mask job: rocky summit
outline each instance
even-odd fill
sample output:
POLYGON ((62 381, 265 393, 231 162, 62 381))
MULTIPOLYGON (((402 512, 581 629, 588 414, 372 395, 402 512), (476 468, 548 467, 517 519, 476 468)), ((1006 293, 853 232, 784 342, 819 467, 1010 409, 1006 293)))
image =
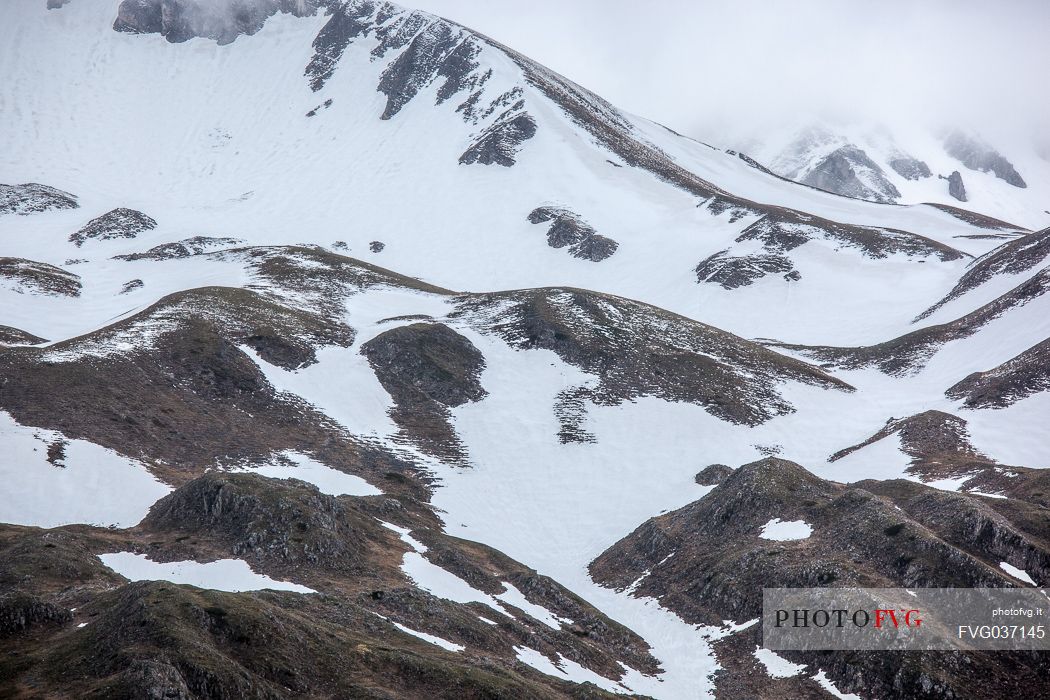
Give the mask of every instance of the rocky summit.
POLYGON ((1050 248, 1043 175, 1032 159, 966 130, 947 130, 921 148, 889 134, 811 125, 749 149, 712 147, 630 113, 494 38, 433 14, 382 1, 16 0, 0 7, 0 375, 0 698, 375 698, 936 699, 1044 697, 1049 669, 1045 651, 776 651, 762 646, 763 587, 948 587, 1027 589, 1050 584, 1050 248))

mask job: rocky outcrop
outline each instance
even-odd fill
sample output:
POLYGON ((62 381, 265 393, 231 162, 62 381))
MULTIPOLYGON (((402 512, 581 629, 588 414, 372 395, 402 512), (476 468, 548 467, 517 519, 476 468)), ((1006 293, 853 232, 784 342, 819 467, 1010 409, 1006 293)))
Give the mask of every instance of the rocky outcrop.
POLYGON ((51 210, 74 209, 79 207, 76 196, 53 187, 35 183, 28 183, 17 185, 0 184, 0 215, 9 214, 29 215, 51 210))
POLYGON ((510 167, 516 162, 516 154, 522 144, 534 136, 537 130, 537 123, 528 113, 506 114, 486 128, 474 141, 460 157, 459 162, 466 165, 478 163, 485 165, 495 164, 510 167))
POLYGON ((70 235, 69 240, 79 247, 89 240, 107 240, 121 238, 134 238, 140 233, 156 228, 157 222, 146 214, 135 210, 124 208, 118 208, 93 219, 76 232, 70 235))
POLYGON ((892 169, 907 180, 916 180, 931 177, 932 173, 927 164, 923 161, 910 156, 902 156, 904 155, 890 159, 889 164, 892 169))
POLYGON ((530 212, 527 219, 534 224, 551 222, 547 234, 548 245, 553 248, 567 247, 573 257, 599 262, 609 257, 616 252, 618 245, 616 241, 598 234, 582 217, 567 209, 556 207, 539 207, 530 212))
POLYGON ((974 137, 959 131, 954 131, 944 139, 945 151, 969 169, 984 172, 991 172, 998 178, 1016 187, 1023 188, 1027 187, 1026 183, 1010 162, 1001 154, 993 148, 974 137))
POLYGON ((960 173, 956 170, 947 178, 949 195, 961 202, 967 202, 967 197, 965 187, 960 173))
POLYGON ((336 4, 330 0, 223 0, 216 2, 205 0, 122 0, 112 29, 120 32, 163 35, 169 42, 178 43, 197 37, 212 39, 221 45, 231 43, 240 35, 251 35, 260 30, 268 18, 281 11, 301 17, 315 14, 318 8, 336 4))
POLYGON ((656 396, 666 400, 699 404, 714 416, 736 424, 753 425, 794 410, 778 389, 783 380, 791 380, 825 388, 849 391, 853 388, 812 366, 772 352, 759 345, 707 325, 637 302, 614 296, 567 288, 552 288, 478 295, 463 298, 449 317, 466 322, 481 332, 497 335, 518 349, 548 349, 558 354, 563 361, 597 377, 596 386, 572 387, 561 394, 562 440, 578 440, 586 403, 614 405, 643 396, 656 396))
POLYGON ((33 345, 48 342, 44 339, 22 330, 8 326, 0 325, 0 346, 33 345))
POLYGON ((411 476, 411 467, 380 449, 353 440, 339 426, 294 395, 278 392, 268 381, 258 365, 259 360, 291 370, 314 363, 316 348, 331 344, 349 346, 355 332, 342 323, 278 304, 248 290, 211 287, 169 295, 145 310, 104 329, 45 347, 0 347, 0 375, 7 378, 0 396, 0 409, 9 412, 20 424, 57 430, 68 437, 87 440, 144 461, 158 476, 178 484, 220 461, 227 464, 257 461, 288 449, 317 455, 325 464, 386 483, 388 490, 418 493, 425 487, 411 476))
POLYGON ((845 196, 879 202, 892 202, 900 198, 900 192, 887 178, 884 172, 862 149, 852 146, 842 146, 823 158, 801 178, 800 182, 827 191, 845 196))
POLYGON ((950 322, 928 326, 888 341, 874 345, 857 347, 806 346, 799 345, 771 343, 772 346, 797 350, 809 357, 844 368, 875 367, 887 374, 901 376, 918 373, 944 343, 969 337, 986 325, 1011 309, 1025 304, 1050 290, 1050 267, 1037 273, 1005 294, 969 313, 950 322))
POLYGON ((749 285, 768 274, 783 274, 785 279, 792 281, 801 280, 801 275, 795 271, 793 263, 787 256, 780 254, 769 254, 738 256, 730 256, 726 250, 714 254, 698 264, 694 270, 700 283, 715 283, 729 290, 749 285), (794 272, 795 276, 789 277, 794 272))
POLYGON ((21 292, 57 296, 76 297, 80 295, 82 285, 79 276, 63 269, 49 264, 20 258, 0 257, 0 281, 5 281, 21 292))
POLYGON ((182 259, 202 254, 213 248, 232 246, 244 242, 240 239, 225 237, 196 236, 179 241, 155 246, 144 252, 115 256, 115 259, 132 261, 141 260, 161 260, 182 259))
POLYGON ((1011 405, 1034 394, 1050 390, 1050 339, 1047 339, 992 369, 971 374, 948 389, 945 393, 949 398, 964 400, 964 408, 999 408, 1011 405))
MULTIPOLYGON (((1037 508, 941 491, 911 482, 895 481, 843 485, 820 479, 793 462, 771 458, 739 467, 701 499, 679 510, 651 519, 598 557, 589 567, 594 580, 640 597, 653 597, 688 621, 720 625, 723 620, 745 621, 761 616, 763 587, 879 587, 1008 586, 1016 584, 997 566, 1001 560, 1031 567, 1037 577, 1050 576, 1046 522, 1031 519, 1037 508), (774 519, 805 522, 811 530, 802 538, 776 541, 762 538, 763 525, 774 519)), ((965 664, 937 664, 938 654, 913 652, 908 655, 848 652, 780 652, 789 660, 825 670, 841 691, 870 693, 885 698, 953 698, 996 693, 1003 656, 969 655, 965 664)), ((1020 686, 1035 693, 1048 669, 1047 660, 1037 655, 1013 653, 1010 658, 1020 686)), ((715 642, 715 649, 737 659, 755 649, 761 624, 741 632, 752 643, 715 642)), ((723 664, 726 670, 716 678, 716 688, 734 684, 734 664, 723 664)))
POLYGON ((859 251, 868 258, 881 259, 898 253, 912 257, 931 257, 943 261, 949 261, 967 257, 964 253, 932 239, 901 230, 840 223, 790 209, 773 208, 763 217, 743 230, 735 241, 760 241, 767 252, 774 253, 786 253, 812 240, 828 240, 859 251))
POLYGON ((1010 240, 974 261, 947 295, 916 318, 917 321, 925 318, 951 300, 958 298, 984 284, 999 275, 1016 275, 1050 262, 1050 228, 1010 240))
POLYGON ((725 464, 712 464, 700 471, 695 477, 696 483, 703 486, 711 486, 719 484, 731 475, 733 470, 725 464))
POLYGON ((445 325, 437 323, 416 323, 385 331, 361 346, 361 353, 367 357, 380 382, 394 400, 391 416, 408 439, 428 453, 462 464, 467 462, 466 450, 451 425, 449 408, 481 400, 487 394, 480 383, 480 375, 485 366, 484 356, 468 339, 445 325))

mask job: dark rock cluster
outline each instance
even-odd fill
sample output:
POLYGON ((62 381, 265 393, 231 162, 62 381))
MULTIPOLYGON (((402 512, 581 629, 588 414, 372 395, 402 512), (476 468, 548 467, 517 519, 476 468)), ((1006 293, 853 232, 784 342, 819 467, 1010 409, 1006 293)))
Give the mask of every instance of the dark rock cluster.
POLYGON ((146 214, 138 211, 126 208, 117 208, 91 220, 80 229, 69 236, 69 240, 79 247, 89 240, 99 241, 120 238, 134 238, 140 233, 156 228, 157 222, 146 214))
POLYGON ((845 196, 885 203, 894 201, 900 198, 900 192, 886 177, 881 168, 869 158, 863 150, 853 146, 842 146, 820 160, 800 181, 817 188, 845 196), (858 174, 858 169, 863 171, 867 182, 862 181, 858 174))
POLYGON ((553 248, 567 248, 574 257, 599 262, 609 257, 615 253, 619 245, 616 241, 601 235, 578 215, 567 209, 556 207, 540 207, 533 210, 528 216, 530 223, 536 224, 551 222, 547 234, 548 245, 553 248))
POLYGON ((481 400, 487 394, 480 382, 480 375, 485 366, 484 355, 466 338, 442 323, 414 323, 385 331, 362 345, 361 351, 368 359, 380 382, 396 403, 391 416, 408 438, 426 451, 455 462, 466 463, 467 455, 450 422, 449 408, 481 400))
POLYGON ((18 185, 12 185, 0 184, 0 215, 7 214, 12 214, 28 215, 56 209, 75 209, 79 207, 76 196, 53 187, 35 183, 27 183, 18 185))
POLYGON ((975 138, 960 131, 954 131, 945 138, 944 145, 947 153, 958 160, 969 169, 984 172, 991 172, 998 178, 1016 187, 1023 188, 1027 187, 1026 183, 1010 162, 1001 154, 993 148, 975 138))
POLYGON ((80 296, 82 285, 79 276, 54 265, 20 258, 0 257, 0 280, 6 280, 15 285, 17 289, 35 294, 40 294, 75 297, 80 296))

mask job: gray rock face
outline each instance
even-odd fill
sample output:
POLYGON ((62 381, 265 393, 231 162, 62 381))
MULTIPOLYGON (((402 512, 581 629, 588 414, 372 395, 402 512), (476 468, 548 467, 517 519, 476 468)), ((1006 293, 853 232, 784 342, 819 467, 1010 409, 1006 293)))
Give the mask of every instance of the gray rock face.
POLYGON ((965 187, 960 172, 956 170, 947 178, 948 182, 949 195, 961 202, 966 202, 967 199, 965 187))
POLYGON ((46 342, 46 340, 20 329, 4 325, 0 325, 0 346, 33 345, 46 342))
POLYGON ((385 331, 362 345, 361 349, 380 382, 396 404, 390 414, 405 438, 429 453, 465 466, 467 462, 466 450, 451 424, 449 408, 482 399, 487 393, 480 383, 480 375, 485 365, 483 354, 465 337, 443 324, 431 323, 417 323, 385 331))
POLYGON ((27 183, 18 185, 12 185, 0 184, 0 215, 11 214, 28 215, 56 209, 75 209, 79 207, 76 196, 58 189, 37 183, 27 183))
POLYGON ((992 172, 997 177, 1016 187, 1023 188, 1027 187, 1026 183, 1010 162, 1001 154, 991 147, 974 138, 959 131, 954 131, 945 139, 944 144, 947 153, 958 160, 969 169, 984 172, 992 172))
MULTIPOLYGON (((639 597, 653 597, 691 623, 720 623, 723 619, 746 620, 761 616, 763 587, 913 587, 1002 587, 1015 585, 995 564, 1003 560, 1031 571, 1037 579, 1050 569, 1050 552, 1045 544, 1046 524, 1035 506, 942 491, 906 480, 864 481, 848 485, 822 480, 795 463, 773 457, 739 467, 699 501, 647 521, 592 562, 588 570, 595 581, 639 597), (774 518, 805 521, 813 530, 802 540, 772 541, 761 536, 764 525, 774 518)), ((825 670, 839 687, 893 699, 995 697, 1002 681, 989 675, 997 673, 1004 657, 975 654, 964 655, 964 663, 938 663, 937 655, 924 652, 902 656, 840 652, 785 652, 792 662, 813 664, 825 670), (938 689, 916 694, 915 688, 930 687, 935 682, 938 689), (928 676, 930 666, 939 669, 934 679, 928 676)), ((1048 661, 1039 655, 1016 653, 1011 657, 1017 685, 1039 694, 1048 661)), ((817 697, 795 691, 774 695, 752 694, 725 697, 817 697)), ((757 638, 746 649, 753 652, 757 638)))
POLYGON ((837 149, 824 158, 802 178, 801 182, 823 190, 846 196, 885 203, 894 201, 902 196, 896 187, 887 179, 883 170, 867 156, 863 150, 852 146, 844 146, 837 149), (858 171, 865 173, 863 181, 858 175, 858 171))
POLYGON ((1002 408, 1039 392, 1050 391, 1050 339, 1047 339, 991 370, 973 373, 951 387, 945 393, 949 398, 964 399, 966 408, 1002 408))
POLYGON ((89 239, 100 240, 106 240, 118 238, 133 238, 142 232, 153 229, 157 226, 157 222, 146 214, 135 210, 124 208, 118 208, 89 221, 86 225, 76 232, 70 235, 69 240, 80 247, 89 239))
POLYGON ((34 294, 75 297, 80 295, 82 285, 79 276, 63 269, 49 264, 20 258, 0 257, 0 281, 7 281, 14 284, 18 290, 34 294))
POLYGON ((371 26, 369 17, 375 9, 370 2, 365 4, 364 8, 354 4, 336 7, 332 11, 331 17, 313 41, 314 54, 305 70, 311 89, 315 91, 322 89, 333 73, 346 48, 354 38, 367 32, 371 26))
POLYGON ((466 37, 452 25, 443 21, 438 21, 431 24, 413 38, 410 44, 382 74, 378 89, 387 95, 388 101, 381 118, 388 119, 393 116, 422 89, 430 84, 439 77, 444 77, 445 81, 438 90, 438 104, 468 86, 468 76, 479 67, 475 59, 480 50, 471 37, 466 37))
POLYGON ((931 170, 925 162, 909 156, 903 156, 889 160, 889 165, 893 170, 906 179, 911 180, 916 180, 931 177, 931 170))
POLYGON ((221 237, 196 236, 191 238, 155 246, 144 252, 117 256, 116 259, 135 261, 136 260, 160 260, 181 259, 205 253, 210 248, 235 245, 244 241, 235 238, 221 237))
POLYGON ((720 483, 733 473, 733 469, 723 464, 712 464, 700 471, 695 477, 696 483, 700 485, 715 485, 720 483))
POLYGON ((326 0, 124 0, 119 7, 113 27, 116 31, 132 33, 159 33, 172 43, 182 42, 197 37, 213 39, 220 44, 229 44, 242 34, 254 34, 261 28, 267 19, 278 12, 302 16, 314 15, 318 8, 327 4, 326 0))
POLYGON ((967 314, 950 322, 924 327, 894 339, 874 345, 848 348, 823 346, 783 346, 801 351, 809 357, 844 368, 875 367, 886 374, 902 377, 918 373, 941 346, 949 342, 971 336, 991 321, 1001 316, 1009 309, 1024 305, 1050 291, 1050 268, 1042 270, 1003 295, 967 314))
POLYGON ((982 285, 998 275, 1009 274, 1016 274, 1030 270, 1043 263, 1050 262, 1050 227, 1006 242, 975 261, 963 275, 952 290, 942 299, 918 316, 916 320, 925 318, 946 303, 982 285))
POLYGON ((530 212, 528 219, 533 225, 552 221, 547 234, 548 244, 553 248, 562 248, 568 246, 570 253, 577 258, 599 262, 609 257, 616 252, 618 245, 616 241, 600 235, 578 215, 569 210, 555 207, 540 207, 530 212))
POLYGON ((794 282, 802 277, 794 269, 793 264, 787 256, 777 253, 740 256, 731 256, 724 250, 709 257, 697 265, 695 269, 698 283, 716 283, 726 289, 734 289, 748 285, 769 274, 797 275, 790 278, 794 282))
POLYGON ((522 143, 534 136, 537 130, 537 122, 528 113, 520 113, 515 116, 500 119, 485 129, 482 133, 459 158, 460 164, 469 164, 480 163, 486 165, 496 164, 508 167, 514 165, 516 153, 522 143))
POLYGON ((807 364, 774 353, 761 346, 728 333, 639 302, 577 289, 551 288, 469 296, 461 300, 451 317, 462 318, 479 332, 496 334, 518 350, 551 349, 565 362, 599 378, 598 385, 569 387, 559 397, 560 438, 567 442, 580 433, 587 404, 614 405, 646 396, 699 405, 718 418, 737 424, 757 425, 774 416, 792 412, 794 407, 779 393, 779 383, 788 378, 829 389, 852 391, 848 385, 807 364))

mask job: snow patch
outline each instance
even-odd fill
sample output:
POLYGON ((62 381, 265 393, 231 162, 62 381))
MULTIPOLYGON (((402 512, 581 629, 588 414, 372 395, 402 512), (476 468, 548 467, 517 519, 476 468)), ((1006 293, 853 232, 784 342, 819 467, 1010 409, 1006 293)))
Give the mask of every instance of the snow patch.
POLYGON ((341 495, 362 496, 382 495, 382 491, 372 485, 361 477, 336 470, 305 455, 292 451, 286 451, 279 454, 277 459, 270 463, 235 468, 230 471, 248 472, 278 479, 296 479, 310 483, 318 487, 322 493, 337 496, 341 495))
POLYGON ((840 700, 864 700, 859 696, 853 693, 848 694, 840 692, 827 677, 825 671, 821 670, 812 677, 818 684, 834 697, 840 700))
POLYGON ((0 441, 5 451, 0 463, 0 481, 4 486, 4 498, 0 499, 0 522, 49 528, 78 523, 101 526, 130 527, 140 522, 155 502, 173 490, 152 476, 143 464, 85 440, 67 439, 59 432, 22 426, 8 413, 0 411, 0 441), (63 453, 49 461, 48 452, 59 446, 63 453))
POLYGON ((999 567, 1008 574, 1019 580, 1023 581, 1033 586, 1037 585, 1030 575, 1024 570, 1016 567, 1004 561, 999 563, 999 567))
POLYGON ((765 668, 768 675, 773 678, 785 678, 797 676, 806 668, 806 664, 798 664, 788 660, 768 649, 762 648, 757 648, 754 652, 755 657, 765 668))
POLYGON ((766 523, 762 528, 759 536, 764 539, 778 541, 783 541, 800 540, 808 538, 812 533, 812 526, 802 520, 792 521, 782 521, 778 518, 773 518, 766 523))
POLYGON ((630 693, 629 689, 620 684, 602 676, 559 654, 559 659, 557 663, 553 662, 541 653, 528 647, 523 647, 514 646, 518 660, 544 674, 577 683, 584 683, 589 682, 607 691, 620 694, 630 693))
POLYGON ((194 561, 156 562, 143 555, 127 552, 117 552, 98 555, 103 564, 131 581, 160 580, 202 588, 232 592, 239 592, 269 589, 305 593, 317 593, 313 589, 290 582, 276 580, 253 571, 243 559, 225 559, 204 563, 194 561))
POLYGON ((429 643, 450 651, 457 652, 463 651, 465 647, 436 636, 432 635, 409 628, 399 623, 392 621, 392 624, 400 630, 429 643))

